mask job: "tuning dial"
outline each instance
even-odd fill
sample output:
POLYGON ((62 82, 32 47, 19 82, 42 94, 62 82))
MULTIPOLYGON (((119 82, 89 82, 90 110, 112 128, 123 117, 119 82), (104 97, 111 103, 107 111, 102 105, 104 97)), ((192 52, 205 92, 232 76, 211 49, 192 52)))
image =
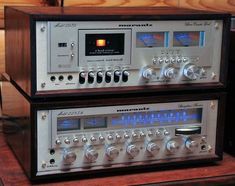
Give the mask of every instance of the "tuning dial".
POLYGON ((172 67, 169 67, 164 70, 164 74, 165 78, 170 79, 174 79, 175 78, 177 74, 177 70, 176 69, 172 67))
POLYGON ((94 148, 90 147, 86 149, 85 154, 86 159, 90 162, 94 162, 98 157, 98 153, 94 148))
POLYGON ((158 153, 160 149, 156 143, 151 142, 147 144, 146 150, 152 155, 154 155, 158 153))
POLYGON ((197 149, 198 147, 198 143, 196 141, 189 139, 187 139, 185 143, 185 148, 186 146, 187 150, 191 151, 191 152, 197 149))
POLYGON ((133 158, 137 156, 139 153, 139 149, 135 146, 137 145, 130 144, 132 145, 128 145, 126 151, 128 154, 129 155, 133 158))
POLYGON ((200 73, 201 71, 199 67, 193 64, 189 64, 185 65, 183 72, 184 76, 191 80, 195 80, 199 78, 200 77, 200 73))
POLYGON ((169 141, 166 145, 167 150, 172 153, 175 153, 179 148, 179 144, 175 141, 169 141))
POLYGON ((106 155, 108 156, 109 160, 113 160, 117 158, 119 154, 119 150, 115 147, 113 146, 109 146, 111 147, 107 147, 106 150, 106 155))
POLYGON ((153 74, 153 69, 152 68, 149 68, 145 69, 142 73, 142 77, 147 80, 150 80, 152 78, 153 74))
POLYGON ((67 163, 69 164, 73 163, 76 159, 76 154, 74 152, 70 151, 65 151, 63 156, 63 160, 67 163))

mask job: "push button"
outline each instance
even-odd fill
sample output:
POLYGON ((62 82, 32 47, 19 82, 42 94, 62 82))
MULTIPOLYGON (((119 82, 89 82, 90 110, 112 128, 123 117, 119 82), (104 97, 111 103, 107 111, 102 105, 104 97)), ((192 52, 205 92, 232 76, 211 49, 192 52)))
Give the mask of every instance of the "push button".
POLYGON ((93 71, 90 71, 88 74, 88 83, 91 84, 95 81, 94 80, 95 75, 93 71))
POLYGON ((122 76, 122 80, 123 82, 127 82, 128 80, 128 78, 130 74, 128 71, 123 71, 122 76))
POLYGON ((111 71, 107 71, 105 75, 105 79, 106 83, 110 83, 111 82, 111 78, 112 74, 111 71))
POLYGON ((115 83, 119 82, 121 74, 122 73, 118 70, 117 69, 114 73, 114 82, 117 82, 115 83))
POLYGON ((97 73, 97 83, 101 83, 103 80, 103 73, 104 72, 100 71, 98 72, 97 73))

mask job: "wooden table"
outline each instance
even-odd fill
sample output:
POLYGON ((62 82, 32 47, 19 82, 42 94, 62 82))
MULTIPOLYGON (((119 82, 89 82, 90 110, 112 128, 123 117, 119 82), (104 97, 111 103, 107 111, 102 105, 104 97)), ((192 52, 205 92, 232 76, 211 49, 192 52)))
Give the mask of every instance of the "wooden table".
MULTIPOLYGON (((120 175, 98 178, 94 178, 78 180, 72 180, 64 182, 41 184, 42 185, 62 185, 97 186, 103 186, 107 185, 111 186, 134 185, 139 185, 143 184, 148 186, 157 185, 178 185, 182 186, 187 185, 204 185, 208 186, 225 185, 235 185, 235 158, 227 154, 224 154, 224 160, 220 162, 211 164, 207 164, 194 166, 174 167, 175 168, 169 167, 170 168, 149 172, 139 173, 135 173, 124 175, 120 175)), ((4 140, 3 134, 0 132, 0 176, 2 180, 2 184, 6 186, 10 185, 14 186, 17 185, 21 186, 26 185, 31 185, 30 181, 28 180, 20 166, 4 140)))

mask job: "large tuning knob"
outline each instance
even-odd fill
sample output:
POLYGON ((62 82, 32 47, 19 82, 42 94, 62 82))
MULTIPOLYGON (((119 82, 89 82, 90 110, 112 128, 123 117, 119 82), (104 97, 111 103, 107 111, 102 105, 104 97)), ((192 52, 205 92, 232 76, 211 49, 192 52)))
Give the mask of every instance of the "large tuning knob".
POLYGON ((166 145, 167 150, 171 153, 175 153, 179 148, 179 144, 175 141, 169 141, 166 145))
POLYGON ((159 151, 160 149, 156 143, 151 142, 147 144, 146 149, 151 155, 156 155, 159 151))
POLYGON ((201 71, 200 67, 197 66, 193 64, 188 64, 186 65, 185 66, 183 72, 184 76, 189 79, 191 80, 195 80, 199 78, 200 76, 201 71))
POLYGON ((196 141, 189 139, 187 139, 185 143, 185 148, 186 146, 187 150, 191 151, 191 152, 197 149, 198 147, 198 143, 196 141))
POLYGON ((68 150, 64 151, 63 159, 66 163, 70 164, 73 163, 76 159, 76 154, 74 152, 70 151, 66 151, 68 150))
POLYGON ((115 147, 114 146, 110 146, 106 148, 106 155, 107 155, 109 160, 113 160, 117 158, 119 154, 119 150, 115 147))
POLYGON ((94 148, 90 147, 85 150, 85 155, 86 159, 90 162, 92 162, 96 161, 96 160, 98 157, 98 153, 94 148))
POLYGON ((137 156, 138 155, 140 151, 136 145, 130 144, 129 146, 128 144, 126 151, 128 154, 129 155, 133 158, 137 156))
POLYGON ((152 79, 153 73, 154 70, 151 68, 148 68, 144 69, 142 73, 142 77, 147 80, 148 80, 152 79))
POLYGON ((164 73, 165 78, 170 79, 174 79, 175 78, 177 74, 177 70, 176 69, 172 67, 169 67, 165 69, 163 75, 164 73))

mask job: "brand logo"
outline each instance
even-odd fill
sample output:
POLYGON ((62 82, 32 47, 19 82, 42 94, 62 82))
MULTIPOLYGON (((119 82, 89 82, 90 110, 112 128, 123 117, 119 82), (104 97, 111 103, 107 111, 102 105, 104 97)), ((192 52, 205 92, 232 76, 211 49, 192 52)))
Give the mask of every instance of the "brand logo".
POLYGON ((143 107, 141 108, 137 108, 123 109, 118 109, 117 112, 125 112, 138 111, 147 111, 150 109, 147 107, 143 107))
POLYGON ((145 24, 120 24, 117 26, 122 27, 152 27, 152 24, 147 23, 145 24))
POLYGON ((57 116, 73 116, 82 115, 83 113, 83 111, 61 111, 60 114, 59 112, 57 116))
POLYGON ((58 23, 53 26, 55 27, 76 27, 76 24, 74 23, 58 23))

